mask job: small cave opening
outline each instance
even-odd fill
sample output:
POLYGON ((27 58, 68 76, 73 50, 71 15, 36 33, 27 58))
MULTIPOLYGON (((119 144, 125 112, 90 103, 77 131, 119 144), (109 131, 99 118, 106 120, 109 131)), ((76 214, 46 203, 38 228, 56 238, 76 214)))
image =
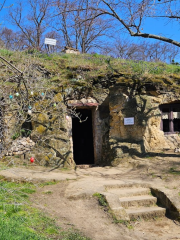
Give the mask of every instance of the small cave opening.
POLYGON ((84 164, 94 164, 94 151, 93 134, 92 115, 92 110, 90 109, 76 109, 76 113, 78 113, 80 117, 80 119, 76 117, 72 117, 72 132, 73 144, 73 148, 74 160, 77 165, 84 164))
POLYGON ((32 127, 31 118, 29 114, 27 117, 27 118, 23 124, 22 123, 21 130, 21 136, 24 137, 29 137, 31 133, 32 129, 32 127))

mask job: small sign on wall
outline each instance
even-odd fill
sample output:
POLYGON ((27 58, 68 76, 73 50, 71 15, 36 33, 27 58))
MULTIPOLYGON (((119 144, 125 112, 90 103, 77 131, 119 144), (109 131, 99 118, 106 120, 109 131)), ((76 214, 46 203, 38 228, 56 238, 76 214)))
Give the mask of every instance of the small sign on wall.
POLYGON ((129 117, 131 118, 124 118, 124 125, 134 125, 134 117, 129 117))

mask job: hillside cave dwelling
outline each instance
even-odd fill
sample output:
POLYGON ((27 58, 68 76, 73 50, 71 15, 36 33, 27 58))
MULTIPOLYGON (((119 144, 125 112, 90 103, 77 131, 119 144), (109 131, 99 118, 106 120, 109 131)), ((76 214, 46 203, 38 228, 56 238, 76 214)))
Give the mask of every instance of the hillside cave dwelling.
POLYGON ((25 110, 21 107, 21 111, 17 111, 21 97, 14 92, 11 91, 12 99, 6 98, 1 98, 0 122, 1 122, 0 132, 1 136, 0 149, 1 157, 5 157, 18 158, 23 161, 28 161, 31 157, 35 158, 36 164, 47 166, 60 167, 73 167, 76 165, 116 165, 125 160, 133 156, 143 156, 143 154, 151 152, 156 153, 175 148, 179 146, 180 118, 180 95, 174 91, 166 91, 150 83, 145 84, 143 88, 134 87, 134 84, 116 83, 103 87, 99 84, 93 88, 83 87, 74 88, 70 86, 66 87, 63 92, 61 88, 52 90, 44 95, 39 96, 40 92, 34 92, 30 97, 31 107, 27 106, 23 106, 25 110))

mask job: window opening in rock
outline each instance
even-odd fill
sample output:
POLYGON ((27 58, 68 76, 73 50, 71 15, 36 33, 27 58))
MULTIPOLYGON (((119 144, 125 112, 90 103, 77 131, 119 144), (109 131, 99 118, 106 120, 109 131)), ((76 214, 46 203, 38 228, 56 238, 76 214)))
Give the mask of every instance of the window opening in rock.
POLYGON ((174 132, 180 132, 180 106, 178 107, 173 107, 172 112, 173 110, 173 118, 174 128, 174 132))
POLYGON ((163 130, 165 132, 169 132, 170 131, 169 128, 169 108, 164 108, 163 106, 162 111, 162 116, 163 130))
POLYGON ((21 129, 21 133, 22 137, 29 137, 31 133, 32 129, 31 117, 28 115, 26 120, 22 125, 21 129))
POLYGON ((180 132, 180 103, 172 103, 170 104, 165 104, 160 106, 161 112, 162 114, 161 129, 162 130, 167 134, 169 133, 180 132))
POLYGON ((80 120, 81 118, 82 122, 76 117, 72 117, 72 132, 73 144, 73 148, 74 160, 77 165, 82 164, 94 164, 94 155, 93 136, 92 116, 92 112, 91 109, 76 109, 76 111, 80 116, 80 120))

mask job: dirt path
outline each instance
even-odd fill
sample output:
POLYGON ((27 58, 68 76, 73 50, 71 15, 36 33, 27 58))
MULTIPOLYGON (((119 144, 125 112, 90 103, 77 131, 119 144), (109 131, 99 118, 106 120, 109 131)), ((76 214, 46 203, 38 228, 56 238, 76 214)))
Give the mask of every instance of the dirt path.
POLYGON ((172 220, 166 218, 147 221, 143 221, 132 223, 133 229, 130 229, 122 224, 115 224, 111 216, 100 207, 96 199, 92 197, 92 198, 69 199, 65 196, 66 191, 71 183, 62 182, 52 186, 48 186, 41 188, 34 194, 32 198, 34 205, 45 212, 55 219, 58 224, 65 229, 72 226, 77 229, 78 229, 87 236, 94 240, 126 240, 130 239, 137 240, 141 239, 144 240, 174 240, 180 239, 180 226, 175 224, 172 220))
POLYGON ((60 183, 53 186, 47 186, 38 190, 33 196, 34 205, 50 215, 55 218, 57 223, 64 228, 71 226, 79 230, 87 236, 95 240, 117 240, 140 239, 134 235, 133 239, 131 234, 128 229, 124 226, 115 224, 109 216, 99 205, 95 198, 84 199, 70 200, 65 197, 65 191, 68 184, 66 183, 60 183), (50 194, 46 194, 46 192, 53 192, 50 194))
POLYGON ((55 180, 60 182, 57 184, 38 188, 36 193, 32 195, 31 199, 34 205, 56 219, 56 222, 62 227, 66 229, 72 227, 78 229, 87 236, 94 240, 126 240, 130 239, 137 240, 180 240, 180 224, 167 218, 136 222, 132 223, 133 228, 130 229, 122 224, 115 224, 111 216, 100 207, 96 199, 92 195, 96 192, 101 192, 106 184, 111 184, 136 182, 146 182, 152 184, 152 186, 161 188, 176 204, 180 210, 180 184, 180 156, 166 156, 160 156, 156 158, 151 158, 141 159, 139 158, 133 159, 117 167, 97 167, 86 169, 81 169, 66 171, 57 170, 50 172, 45 168, 35 166, 27 167, 18 166, 18 168, 13 168, 0 171, 0 174, 11 180, 16 181, 26 180, 38 183, 42 181, 51 181, 55 180))

